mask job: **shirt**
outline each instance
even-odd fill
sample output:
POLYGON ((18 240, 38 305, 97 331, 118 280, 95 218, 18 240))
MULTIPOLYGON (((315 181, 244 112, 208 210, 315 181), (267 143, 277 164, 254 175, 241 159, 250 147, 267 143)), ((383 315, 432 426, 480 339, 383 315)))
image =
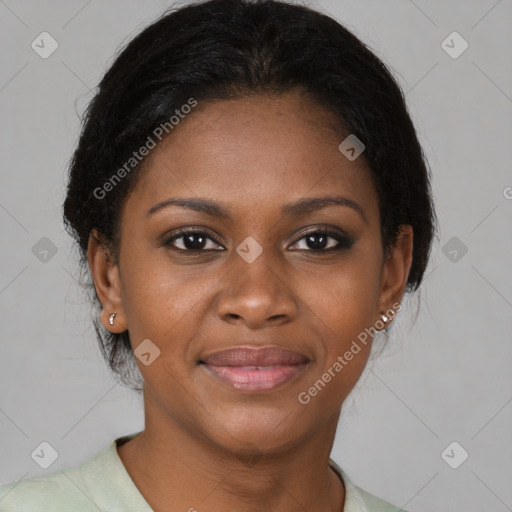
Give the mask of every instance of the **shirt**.
MULTIPOLYGON (((137 432, 116 439, 105 449, 87 459, 79 465, 43 476, 30 478, 0 486, 0 512, 150 512, 154 512, 133 482, 117 452, 116 447, 141 433, 137 432)), ((353 484, 342 469, 331 459, 329 464, 341 478, 345 487, 345 499, 343 512, 406 512, 374 496, 353 484)))

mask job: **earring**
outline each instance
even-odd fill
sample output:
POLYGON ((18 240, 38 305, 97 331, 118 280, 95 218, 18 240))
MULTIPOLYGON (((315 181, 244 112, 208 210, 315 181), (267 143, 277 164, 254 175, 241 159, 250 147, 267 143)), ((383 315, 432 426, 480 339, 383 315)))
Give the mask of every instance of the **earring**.
POLYGON ((110 325, 114 325, 114 319, 117 313, 118 312, 115 312, 111 314, 109 318, 109 323, 110 325))
POLYGON ((386 324, 391 320, 391 318, 387 316, 383 313, 380 313, 380 317, 382 321, 386 324))
POLYGON ((389 326, 390 321, 391 323, 392 318, 383 313, 380 313, 380 320, 384 323, 385 327, 383 329, 384 333, 385 331, 386 333, 389 326))

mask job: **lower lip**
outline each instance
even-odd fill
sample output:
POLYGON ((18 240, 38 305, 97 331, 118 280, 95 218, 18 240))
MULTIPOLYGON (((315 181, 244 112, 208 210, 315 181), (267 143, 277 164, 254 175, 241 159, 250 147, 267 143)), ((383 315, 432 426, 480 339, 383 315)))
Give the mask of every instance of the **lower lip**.
POLYGON ((271 390, 297 377, 304 369, 307 365, 307 362, 302 364, 288 365, 278 365, 270 367, 258 369, 251 367, 217 366, 213 366, 206 364, 202 364, 211 374, 234 389, 253 393, 271 390))

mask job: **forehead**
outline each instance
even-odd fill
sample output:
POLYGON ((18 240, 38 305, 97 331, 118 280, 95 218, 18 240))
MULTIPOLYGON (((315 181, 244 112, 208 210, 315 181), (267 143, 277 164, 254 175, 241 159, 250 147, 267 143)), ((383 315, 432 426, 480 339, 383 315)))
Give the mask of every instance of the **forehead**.
POLYGON ((248 206, 280 205, 305 196, 314 196, 337 193, 347 196, 371 209, 377 201, 369 169, 363 156, 351 162, 337 148, 347 134, 333 115, 323 107, 295 93, 276 96, 258 96, 222 101, 199 103, 149 155, 133 192, 138 202, 150 206, 171 196, 207 197, 235 207, 248 206))

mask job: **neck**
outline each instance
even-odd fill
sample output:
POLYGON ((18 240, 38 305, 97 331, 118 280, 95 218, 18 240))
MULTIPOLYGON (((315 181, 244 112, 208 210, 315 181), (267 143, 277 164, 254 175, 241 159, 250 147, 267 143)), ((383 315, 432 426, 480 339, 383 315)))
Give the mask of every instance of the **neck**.
POLYGON ((284 449, 261 452, 253 445, 246 445, 236 453, 213 443, 202 436, 171 421, 153 421, 154 415, 146 415, 145 431, 133 439, 118 447, 118 454, 136 486, 155 512, 169 511, 169 504, 176 510, 219 512, 240 509, 252 512, 271 510, 278 512, 304 511, 315 512, 342 512, 345 495, 345 489, 338 475, 328 464, 339 414, 313 436, 297 444, 284 449))

